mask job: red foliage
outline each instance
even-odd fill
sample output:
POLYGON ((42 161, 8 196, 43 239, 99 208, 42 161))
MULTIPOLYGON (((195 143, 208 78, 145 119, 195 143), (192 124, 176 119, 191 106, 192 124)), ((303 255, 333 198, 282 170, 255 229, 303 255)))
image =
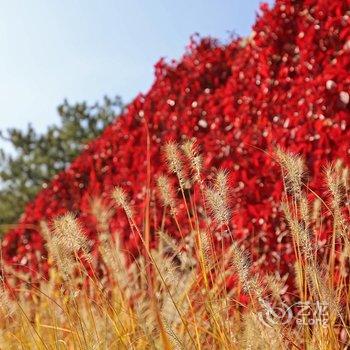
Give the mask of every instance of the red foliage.
MULTIPOLYGON (((233 188, 233 202, 236 215, 232 221, 235 236, 246 239, 246 247, 270 269, 276 265, 285 270, 292 259, 290 245, 282 235, 284 229, 280 211, 282 184, 279 169, 269 154, 277 144, 305 155, 313 179, 310 186, 319 190, 321 186, 322 166, 328 161, 341 158, 350 166, 350 27, 350 0, 277 0, 273 10, 263 4, 250 38, 238 39, 224 45, 210 39, 192 39, 187 52, 181 61, 168 64, 162 60, 155 65, 155 82, 147 94, 138 96, 130 105, 124 115, 107 128, 101 137, 92 142, 65 172, 60 173, 27 207, 24 215, 16 228, 7 234, 3 243, 3 256, 7 262, 32 269, 39 266, 46 271, 45 261, 38 252, 43 252, 43 241, 35 228, 41 219, 51 218, 68 210, 78 213, 91 239, 95 236, 95 224, 89 209, 90 198, 99 194, 108 199, 113 186, 120 185, 128 191, 138 207, 142 208, 146 181, 146 120, 151 136, 152 179, 165 170, 160 153, 165 140, 195 136, 204 156, 206 170, 221 167, 230 169, 233 188)), ((125 217, 118 212, 111 222, 111 229, 119 231, 127 248, 133 250, 138 245, 137 238, 131 235, 125 217)))

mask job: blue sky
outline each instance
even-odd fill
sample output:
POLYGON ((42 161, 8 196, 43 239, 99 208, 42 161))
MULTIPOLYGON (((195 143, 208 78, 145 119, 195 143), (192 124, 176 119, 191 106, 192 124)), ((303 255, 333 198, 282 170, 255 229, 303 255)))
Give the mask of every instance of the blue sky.
POLYGON ((241 35, 247 35, 255 19, 260 0, 223 0, 219 1, 199 0, 176 1, 166 0, 139 1, 135 0, 94 1, 54 0, 18 0, 10 1, 0 0, 0 129, 11 127, 24 127, 30 122, 39 130, 44 130, 47 125, 57 122, 56 106, 66 98, 73 102, 84 100, 94 102, 101 99, 104 94, 113 95, 119 94, 127 103, 139 92, 146 92, 153 81, 153 65, 161 57, 180 58, 191 34, 195 32, 216 37, 224 41, 233 31, 241 35))

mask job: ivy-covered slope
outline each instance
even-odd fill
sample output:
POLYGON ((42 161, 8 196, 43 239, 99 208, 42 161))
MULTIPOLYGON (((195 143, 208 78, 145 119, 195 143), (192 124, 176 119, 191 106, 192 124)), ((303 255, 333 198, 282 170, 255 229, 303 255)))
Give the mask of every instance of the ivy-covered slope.
MULTIPOLYGON (((66 171, 61 173, 28 205, 18 226, 7 234, 3 243, 3 257, 8 263, 21 265, 25 269, 47 269, 42 239, 38 231, 39 220, 47 220, 68 210, 76 212, 92 241, 96 234, 95 221, 90 212, 90 199, 100 195, 108 201, 113 186, 120 185, 126 190, 142 213, 146 181, 146 121, 150 132, 151 143, 152 181, 164 170, 160 149, 165 141, 195 137, 205 158, 205 167, 209 172, 220 166, 231 171, 232 201, 235 212, 232 221, 234 236, 245 239, 247 248, 268 268, 278 265, 288 270, 292 248, 285 235, 286 230, 280 209, 282 183, 279 168, 269 155, 277 144, 288 149, 305 155, 313 179, 310 186, 322 192, 321 178, 323 166, 327 161, 340 158, 350 166, 350 0, 277 0, 273 9, 263 6, 250 37, 223 44, 211 39, 193 39, 181 61, 168 63, 161 61, 156 64, 154 84, 146 95, 137 96, 122 116, 106 129, 102 136, 91 143, 66 171)), ((111 228, 123 237, 124 246, 134 251, 139 243, 137 237, 131 235, 124 214, 117 212, 111 222, 111 228)), ((169 222, 167 230, 171 233, 176 231, 169 222)))

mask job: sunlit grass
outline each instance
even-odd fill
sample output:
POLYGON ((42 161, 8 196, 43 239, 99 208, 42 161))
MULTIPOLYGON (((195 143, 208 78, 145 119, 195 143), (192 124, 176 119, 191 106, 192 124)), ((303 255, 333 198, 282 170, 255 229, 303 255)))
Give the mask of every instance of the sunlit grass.
POLYGON ((249 251, 242 249, 240 242, 236 242, 230 223, 232 217, 228 173, 219 170, 210 183, 204 180, 201 158, 193 142, 189 141, 180 146, 174 143, 166 144, 165 154, 170 174, 158 178, 157 196, 164 203, 158 214, 163 220, 154 237, 150 238, 150 220, 144 220, 141 228, 137 223, 137 212, 123 189, 118 187, 113 192, 114 208, 97 199, 91 202, 91 211, 98 221, 98 251, 90 251, 89 244, 77 219, 71 213, 55 219, 52 223, 41 223, 41 232, 47 242, 48 258, 51 266, 49 279, 34 282, 8 265, 3 264, 4 276, 0 302, 1 306, 0 349, 326 349, 343 349, 349 341, 349 306, 348 261, 350 249, 345 197, 348 186, 348 170, 338 162, 325 170, 325 182, 329 189, 329 202, 322 202, 318 196, 313 202, 308 197, 303 158, 278 149, 274 155, 281 166, 286 191, 281 203, 289 226, 295 260, 292 282, 288 282, 290 294, 286 297, 286 279, 277 272, 274 276, 253 270, 249 251), (136 257, 130 257, 115 232, 110 232, 109 221, 117 208, 122 208, 130 224, 130 233, 138 237, 141 253, 136 257), (333 222, 333 230, 322 256, 318 253, 317 234, 319 230, 315 203, 320 203, 329 213, 333 222), (174 222, 177 232, 171 235, 165 231, 165 217, 174 222), (187 219, 183 222, 178 220, 179 211, 185 211, 187 219), (229 244, 224 244, 219 235, 226 235, 229 244), (325 307, 317 315, 315 308, 321 305, 325 307), (278 312, 277 307, 282 307, 282 315, 278 312), (200 200, 193 200, 193 192, 200 200), (173 181, 173 174, 177 180, 177 186, 173 181), (297 307, 303 308, 303 314, 297 307))

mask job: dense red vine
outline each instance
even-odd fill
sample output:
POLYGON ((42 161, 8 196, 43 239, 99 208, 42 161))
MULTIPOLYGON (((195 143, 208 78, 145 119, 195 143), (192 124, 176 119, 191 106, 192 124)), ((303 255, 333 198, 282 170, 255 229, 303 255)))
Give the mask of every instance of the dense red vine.
MULTIPOLYGON (((246 246, 261 259, 266 268, 277 266, 288 270, 288 262, 292 260, 290 245, 283 235, 285 229, 280 210, 280 202, 283 189, 280 172, 273 159, 262 150, 271 153, 277 144, 305 155, 313 179, 309 186, 319 189, 324 188, 321 184, 322 166, 328 161, 341 158, 350 166, 350 0, 277 0, 272 10, 263 4, 250 38, 236 39, 225 45, 209 38, 201 39, 194 37, 181 61, 168 63, 161 60, 155 65, 155 82, 147 94, 136 97, 125 113, 106 129, 103 135, 88 145, 85 150, 66 171, 58 174, 27 208, 17 227, 7 234, 3 243, 3 257, 8 263, 21 265, 25 269, 48 268, 42 255, 44 243, 36 228, 40 220, 51 218, 68 210, 76 212, 90 237, 94 239, 96 228, 89 207, 91 197, 99 195, 108 199, 113 186, 121 185, 129 192, 136 205, 142 208, 146 181, 146 136, 145 121, 147 121, 151 138, 152 177, 164 171, 161 155, 161 146, 167 139, 175 140, 195 136, 204 156, 206 170, 221 167, 230 169, 235 214, 232 221, 235 236, 246 240, 246 246)), ((137 238, 131 235, 125 217, 118 211, 111 223, 111 228, 121 234, 126 247, 134 250, 138 243, 137 238)))

